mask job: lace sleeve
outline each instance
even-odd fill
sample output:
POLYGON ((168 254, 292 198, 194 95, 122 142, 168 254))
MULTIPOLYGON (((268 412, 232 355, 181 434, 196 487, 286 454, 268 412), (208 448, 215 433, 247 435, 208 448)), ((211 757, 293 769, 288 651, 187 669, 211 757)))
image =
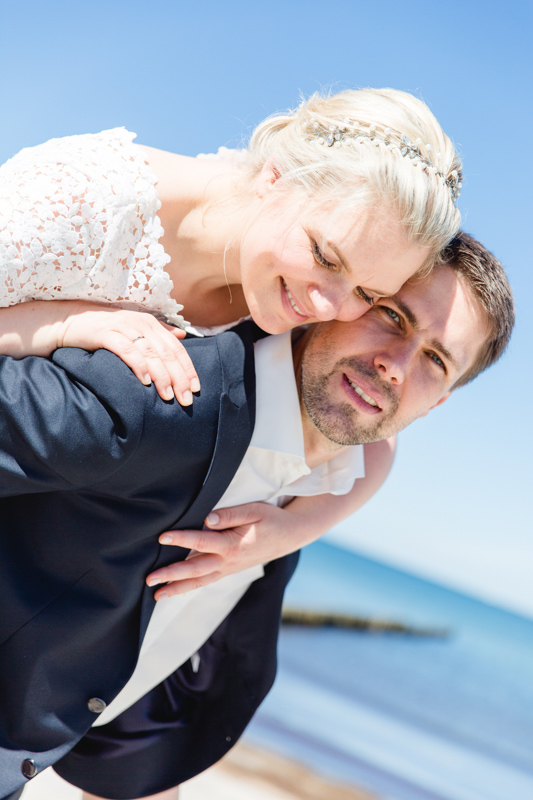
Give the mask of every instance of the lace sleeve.
POLYGON ((24 150, 0 168, 0 307, 37 299, 83 299, 146 309, 175 324, 182 324, 181 307, 170 296, 173 285, 164 268, 169 259, 158 240, 163 232, 157 213, 160 206, 151 169, 131 144, 134 135, 121 128, 95 135, 75 136, 52 140, 40 146, 24 150))

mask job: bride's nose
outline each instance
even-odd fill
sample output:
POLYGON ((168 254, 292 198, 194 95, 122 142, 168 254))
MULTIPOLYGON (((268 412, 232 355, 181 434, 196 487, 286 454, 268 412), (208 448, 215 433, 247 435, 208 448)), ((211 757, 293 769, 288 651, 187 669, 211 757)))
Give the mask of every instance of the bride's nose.
POLYGON ((340 287, 328 288, 321 287, 313 285, 309 287, 308 295, 312 305, 315 317, 321 321, 327 321, 335 319, 342 321, 351 321, 356 319, 363 315, 369 308, 368 304, 354 294, 352 290, 340 287))

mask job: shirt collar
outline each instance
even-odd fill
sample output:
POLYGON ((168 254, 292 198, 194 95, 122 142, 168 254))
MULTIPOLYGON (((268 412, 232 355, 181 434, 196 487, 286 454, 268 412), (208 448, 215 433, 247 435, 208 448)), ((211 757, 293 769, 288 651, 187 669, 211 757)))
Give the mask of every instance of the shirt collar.
POLYGON ((256 423, 250 446, 261 449, 277 452, 300 459, 305 463, 304 443, 300 407, 293 365, 291 331, 279 335, 266 337, 255 343, 256 383, 256 394, 257 402, 256 423))

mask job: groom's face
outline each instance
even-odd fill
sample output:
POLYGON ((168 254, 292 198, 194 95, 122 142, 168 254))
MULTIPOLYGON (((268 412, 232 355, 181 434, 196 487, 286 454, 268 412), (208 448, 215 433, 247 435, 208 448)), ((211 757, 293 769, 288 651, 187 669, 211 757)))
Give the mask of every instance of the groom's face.
POLYGON ((329 439, 343 445, 372 442, 389 437, 445 400, 459 377, 472 366, 487 336, 486 322, 477 304, 452 268, 439 264, 428 277, 403 287, 394 297, 380 300, 362 318, 350 323, 334 321, 317 325, 306 336, 306 346, 302 357, 300 385, 304 425, 318 430, 329 439))

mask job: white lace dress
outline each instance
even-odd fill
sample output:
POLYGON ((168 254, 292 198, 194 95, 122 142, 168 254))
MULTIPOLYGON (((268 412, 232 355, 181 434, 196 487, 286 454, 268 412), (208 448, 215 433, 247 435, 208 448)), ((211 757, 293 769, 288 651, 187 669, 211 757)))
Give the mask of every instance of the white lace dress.
POLYGON ((153 172, 131 143, 135 135, 121 128, 100 133, 53 139, 41 145, 23 150, 0 167, 0 307, 31 300, 50 299, 82 299, 145 309, 175 325, 187 326, 179 312, 183 308, 169 296, 174 284, 163 268, 171 260, 158 241, 163 232, 157 213, 160 207, 153 172))

